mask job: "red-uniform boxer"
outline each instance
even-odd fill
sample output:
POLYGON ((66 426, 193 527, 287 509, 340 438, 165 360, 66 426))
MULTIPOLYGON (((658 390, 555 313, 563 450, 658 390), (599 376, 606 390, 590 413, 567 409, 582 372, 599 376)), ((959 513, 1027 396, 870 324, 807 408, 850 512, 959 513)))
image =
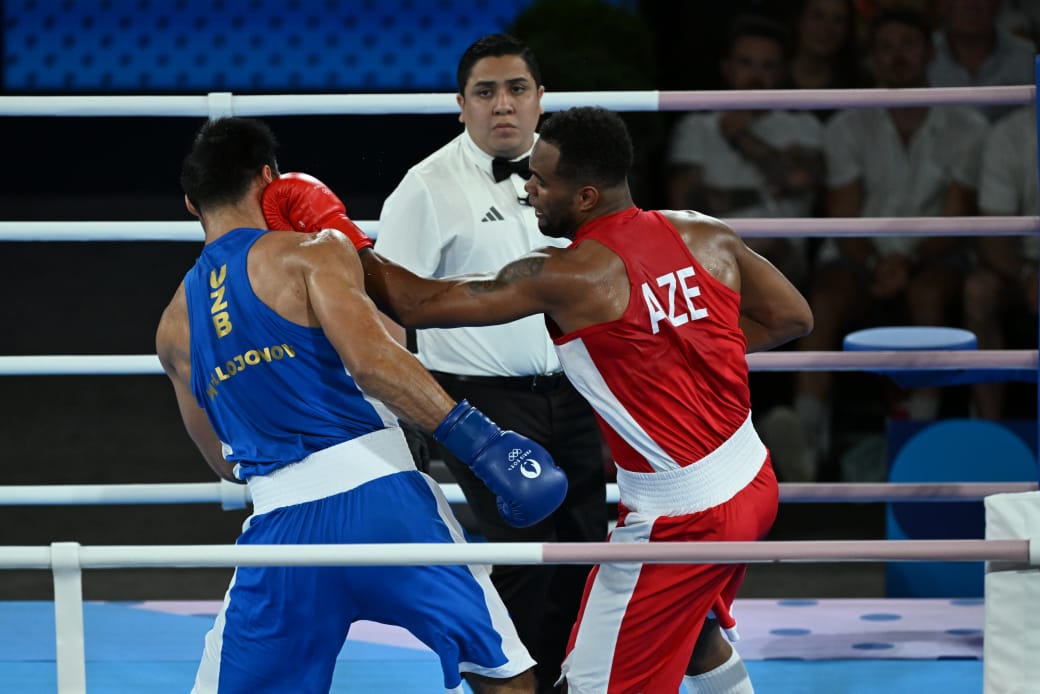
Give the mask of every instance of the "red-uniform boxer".
MULTIPOLYGON (((777 509, 777 487, 766 449, 751 424, 746 352, 771 348, 809 332, 813 320, 806 301, 787 279, 720 221, 692 212, 650 212, 634 207, 627 183, 633 148, 623 122, 614 114, 598 108, 576 108, 549 117, 530 158, 532 177, 526 187, 544 233, 573 239, 568 249, 546 248, 507 265, 494 277, 423 280, 363 249, 367 291, 404 325, 413 327, 493 324, 543 312, 568 377, 594 407, 618 469, 621 515, 610 542, 650 542, 760 539, 769 530, 777 509)), ((570 694, 676 692, 683 681, 691 692, 751 693, 747 670, 708 612, 715 606, 729 627, 728 610, 744 575, 743 565, 676 565, 623 563, 599 565, 590 575, 563 669, 570 694)))

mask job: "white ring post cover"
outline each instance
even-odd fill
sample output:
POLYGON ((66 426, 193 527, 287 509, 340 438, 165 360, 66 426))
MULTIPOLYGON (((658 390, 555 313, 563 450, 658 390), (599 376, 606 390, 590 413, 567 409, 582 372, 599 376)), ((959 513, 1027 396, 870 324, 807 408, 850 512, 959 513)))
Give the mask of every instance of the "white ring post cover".
POLYGON ((80 544, 75 542, 58 542, 51 544, 51 567, 53 576, 56 642, 57 680, 59 694, 86 694, 82 588, 80 558, 80 544))
MULTIPOLYGON (((983 648, 984 694, 1003 694, 1034 691, 1040 679, 1040 612, 1035 608, 1040 602, 1040 566, 1006 562, 987 562, 985 581, 985 619, 983 648)), ((1035 546, 1040 540, 1040 491, 993 495, 985 498, 986 522, 986 539, 1031 539, 1030 558, 1035 557, 1035 546)))
POLYGON ((219 481, 219 488, 221 505, 223 510, 231 510, 244 509, 250 501, 248 486, 244 484, 239 484, 223 479, 219 481))
POLYGON ((211 92, 207 94, 207 104, 209 112, 208 116, 210 120, 216 120, 223 117, 229 117, 234 115, 233 109, 232 92, 211 92))

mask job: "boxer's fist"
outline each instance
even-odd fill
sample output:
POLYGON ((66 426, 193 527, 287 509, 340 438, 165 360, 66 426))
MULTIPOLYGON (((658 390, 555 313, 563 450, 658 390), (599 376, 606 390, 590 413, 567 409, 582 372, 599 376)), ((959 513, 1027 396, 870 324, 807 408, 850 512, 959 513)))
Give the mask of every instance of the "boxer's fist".
POLYGON ((564 500, 568 486, 566 475, 555 463, 546 450, 536 443, 512 431, 504 431, 466 401, 462 399, 435 430, 433 436, 474 472, 496 496, 499 513, 513 527, 528 527, 549 516, 564 500))
POLYGON ((292 230, 310 233, 326 228, 334 228, 344 233, 359 251, 374 245, 371 239, 347 217, 344 205, 332 191, 317 178, 303 173, 292 172, 283 174, 274 180, 265 188, 262 198, 262 208, 268 227, 273 230, 292 230))

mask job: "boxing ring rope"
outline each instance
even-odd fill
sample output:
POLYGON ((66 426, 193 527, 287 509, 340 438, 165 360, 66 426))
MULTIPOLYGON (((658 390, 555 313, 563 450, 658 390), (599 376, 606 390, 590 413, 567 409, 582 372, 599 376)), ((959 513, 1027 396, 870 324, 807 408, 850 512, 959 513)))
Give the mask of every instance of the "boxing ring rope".
MULTIPOLYGON (((205 95, 166 96, 0 96, 0 116, 88 117, 143 116, 168 117, 191 117, 317 115, 457 114, 456 93, 239 95, 228 92, 212 92, 205 95)), ((1034 85, 1014 86, 845 90, 839 89, 787 90, 621 91, 603 91, 545 92, 542 103, 547 112, 575 106, 600 106, 617 111, 684 111, 738 109, 832 109, 838 108, 958 105, 1022 105, 1034 102, 1036 90, 1034 85)))
MULTIPOLYGON (((193 568, 275 565, 552 564, 592 564, 604 562, 718 563, 949 561, 1007 562, 1027 567, 1040 565, 1040 538, 1005 540, 927 540, 657 543, 645 544, 573 543, 484 543, 465 545, 238 546, 234 545, 128 546, 81 546, 77 543, 54 543, 48 547, 0 547, 0 569, 49 569, 53 574, 59 692, 85 690, 82 569, 160 567, 193 568)), ((457 114, 455 94, 235 95, 228 91, 194 96, 0 97, 0 116, 132 116, 191 117, 377 114, 457 114)), ((579 92, 546 93, 543 104, 547 111, 594 104, 618 111, 688 111, 734 109, 819 109, 955 105, 1026 105, 1036 101, 1035 85, 1004 87, 838 90, 579 92)), ((1039 217, 780 219, 727 220, 741 236, 878 236, 890 234, 929 236, 1035 235, 1040 232, 1039 217)), ((896 352, 769 352, 747 356, 752 370, 820 370, 1017 369, 1038 370, 1037 350, 982 350, 974 352, 918 351, 896 352)), ((0 505, 187 503, 220 503, 226 508, 243 508, 248 502, 248 488, 227 482, 193 484, 0 486, 0 505)), ((1036 483, 781 484, 782 502, 877 501, 975 501, 992 494, 1036 490, 1036 483)), ((185 241, 201 243, 203 236, 196 220, 169 222, 0 222, 0 242, 185 241)), ((0 356, 0 375, 117 374, 162 374, 155 355, 49 356, 0 356)), ((465 501, 456 485, 443 485, 452 504, 465 501)), ((378 223, 361 220, 360 227, 376 237, 378 223)), ((616 484, 607 493, 616 501, 616 484)))
MULTIPOLYGON (((723 220, 743 237, 753 238, 797 236, 812 237, 866 237, 894 234, 916 237, 939 236, 1024 236, 1040 234, 1040 216, 1002 216, 970 217, 831 218, 740 218, 723 220)), ((107 241, 140 242, 165 241, 202 243, 204 235, 197 221, 0 221, 0 242, 94 242, 107 241)), ((378 239, 378 220, 354 220, 361 229, 374 238, 378 239)))
MULTIPOLYGON (((0 485, 0 506, 181 504, 218 503, 226 510, 242 509, 252 501, 247 486, 221 480, 217 482, 183 483, 45 485, 0 485)), ((979 501, 993 494, 1038 491, 1038 484, 1031 482, 953 482, 949 483, 779 483, 779 500, 783 503, 832 503, 845 502, 868 503, 907 501, 918 502, 956 502, 979 501)), ((440 488, 450 504, 467 504, 459 485, 453 483, 441 483, 440 488)), ((617 484, 606 484, 606 503, 616 503, 620 500, 617 484)))
MULTIPOLYGON (((1035 370, 1038 366, 1038 350, 986 350, 953 352, 938 350, 907 350, 902 351, 845 352, 829 351, 765 352, 747 355, 749 368, 754 371, 857 371, 883 368, 887 371, 911 371, 926 368, 930 370, 984 369, 1003 370, 1035 370)), ((0 355, 0 376, 55 375, 151 375, 164 373, 156 355, 0 355)))
POLYGON ((592 564, 622 562, 655 563, 811 563, 917 561, 998 561, 1040 566, 1040 538, 1009 540, 899 540, 783 541, 620 543, 533 543, 529 542, 448 544, 439 543, 264 545, 150 545, 82 546, 78 543, 53 543, 49 546, 0 547, 0 569, 52 570, 55 545, 74 548, 77 565, 83 569, 171 568, 232 568, 238 566, 376 566, 522 564, 592 564))

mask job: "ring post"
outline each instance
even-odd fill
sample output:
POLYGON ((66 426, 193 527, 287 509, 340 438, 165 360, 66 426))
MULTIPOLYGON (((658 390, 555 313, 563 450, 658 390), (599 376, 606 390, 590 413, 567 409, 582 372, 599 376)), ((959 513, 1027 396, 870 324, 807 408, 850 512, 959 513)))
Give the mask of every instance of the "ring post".
POLYGON ((57 542, 51 544, 51 566, 53 578, 56 639, 56 657, 58 694, 84 694, 86 690, 82 587, 80 555, 81 545, 76 542, 57 542))
POLYGON ((983 693, 990 694, 1017 691, 1031 691, 1040 677, 1040 661, 1034 656, 1040 647, 1040 614, 1022 606, 1034 604, 1040 591, 1040 537, 1040 491, 1015 494, 996 494, 985 499, 986 540, 1027 539, 1029 543, 1027 562, 987 561, 985 578, 985 616, 983 639, 983 693))
POLYGON ((250 501, 248 490, 248 486, 244 484, 237 484, 230 481, 222 479, 219 483, 219 488, 221 505, 223 510, 233 510, 244 509, 250 501))

